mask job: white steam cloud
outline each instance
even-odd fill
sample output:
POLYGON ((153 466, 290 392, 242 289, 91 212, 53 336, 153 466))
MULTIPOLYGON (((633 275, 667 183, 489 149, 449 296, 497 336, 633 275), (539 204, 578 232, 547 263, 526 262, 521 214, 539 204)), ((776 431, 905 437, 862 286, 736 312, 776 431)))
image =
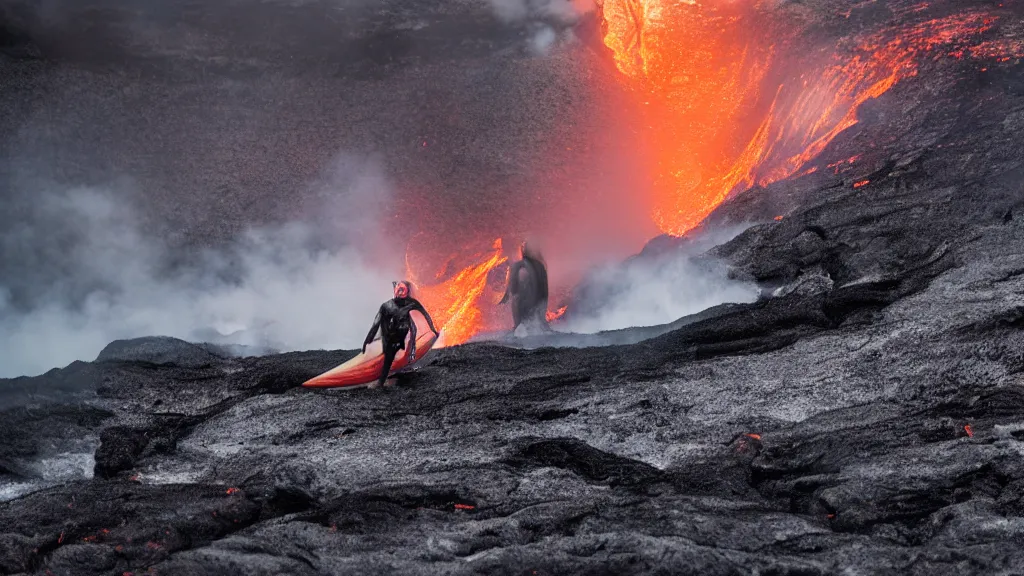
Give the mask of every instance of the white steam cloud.
MULTIPOLYGON (((32 281, 17 286, 13 267, 5 265, 6 278, 0 278, 0 377, 37 374, 76 360, 93 360, 106 344, 117 339, 156 335, 280 350, 357 347, 368 329, 377 306, 390 295, 391 270, 379 262, 372 265, 347 239, 352 235, 326 229, 314 219, 250 229, 226 248, 195 253, 185 265, 167 243, 147 232, 135 211, 108 189, 80 188, 35 197, 25 221, 0 232, 0 254, 21 255, 23 271, 32 281), (56 269, 40 275, 40 267, 56 269)), ((336 190, 323 213, 366 219, 385 191, 373 185, 377 178, 347 178, 348 189, 336 190)), ((337 177, 327 177, 317 189, 325 194, 337 177)), ((365 234, 356 221, 349 221, 350 233, 365 234)), ((348 170, 348 163, 338 164, 335 172, 348 170)))
MULTIPOLYGON (((594 0, 488 0, 497 18, 507 23, 527 23, 529 32, 527 46, 531 53, 538 55, 547 54, 550 49, 555 46, 559 37, 559 29, 567 28, 577 22, 581 15, 597 9, 594 0)), ((565 38, 571 38, 571 32, 567 31, 565 38)))
POLYGON ((511 22, 520 21, 537 18, 549 18, 564 22, 573 22, 580 14, 592 11, 596 6, 592 0, 488 0, 498 17, 504 21, 511 22))
POLYGON ((594 300, 599 306, 589 306, 589 313, 574 314, 565 329, 579 333, 589 333, 633 327, 662 325, 720 304, 753 302, 757 299, 760 289, 753 283, 729 279, 727 266, 702 256, 709 248, 732 239, 748 226, 743 226, 710 232, 683 247, 652 256, 645 255, 621 264, 601 268, 591 273, 586 281, 591 296, 586 300, 594 300))
POLYGON ((547 53, 557 40, 557 34, 555 30, 549 26, 541 25, 530 38, 530 48, 531 52, 538 55, 542 55, 547 53))

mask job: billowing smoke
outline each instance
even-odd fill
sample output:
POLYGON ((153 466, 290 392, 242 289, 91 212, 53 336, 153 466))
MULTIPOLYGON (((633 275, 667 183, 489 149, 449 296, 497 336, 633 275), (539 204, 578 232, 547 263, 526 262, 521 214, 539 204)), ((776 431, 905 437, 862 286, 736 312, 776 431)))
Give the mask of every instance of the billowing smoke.
POLYGON ((732 239, 748 226, 740 226, 707 232, 684 245, 651 254, 642 254, 624 263, 598 268, 583 282, 578 293, 579 299, 565 329, 580 333, 588 333, 632 327, 663 325, 719 304, 751 302, 758 298, 759 290, 756 284, 729 279, 727 265, 703 255, 709 248, 732 239))
POLYGON ((549 18, 565 22, 574 20, 581 14, 589 12, 596 8, 596 4, 591 0, 488 0, 497 16, 505 21, 522 21, 530 19, 542 19, 549 18))
POLYGON ((577 22, 580 16, 596 9, 594 0, 488 0, 498 18, 507 23, 527 23, 529 34, 526 47, 535 55, 543 55, 556 45, 560 37, 572 38, 571 26, 577 22))
POLYGON ((75 360, 91 360, 111 340, 152 335, 254 347, 254 351, 357 347, 369 326, 376 307, 388 296, 395 269, 373 254, 373 263, 356 239, 378 229, 375 211, 387 197, 383 181, 375 171, 356 173, 352 162, 341 160, 316 188, 319 218, 307 214, 295 221, 252 228, 221 247, 187 250, 150 231, 136 207, 114 188, 79 188, 39 192, 17 206, 18 218, 0 231, 0 252, 5 258, 0 283, 0 376, 33 375, 75 360))

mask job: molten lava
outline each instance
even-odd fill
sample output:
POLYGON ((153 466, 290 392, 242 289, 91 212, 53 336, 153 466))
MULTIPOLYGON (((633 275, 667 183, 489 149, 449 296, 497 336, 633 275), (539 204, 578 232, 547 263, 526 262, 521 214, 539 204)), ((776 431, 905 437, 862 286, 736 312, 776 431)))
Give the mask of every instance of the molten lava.
MULTIPOLYGON (((654 221, 665 234, 681 235, 695 226, 732 192, 790 177, 822 152, 838 134, 857 123, 857 109, 868 100, 884 94, 898 82, 917 74, 924 56, 969 56, 998 59, 1020 56, 1021 44, 1013 39, 982 41, 980 35, 992 29, 996 18, 974 11, 905 25, 891 24, 879 32, 856 35, 815 49, 792 13, 765 11, 763 3, 710 0, 706 2, 663 0, 603 0, 604 42, 645 113, 644 126, 653 150, 654 221)), ((928 6, 924 3, 894 14, 894 18, 915 18, 928 6)))
MULTIPOLYGON (((815 173, 820 167, 813 162, 840 133, 858 122, 857 111, 864 103, 883 94, 902 81, 917 75, 926 59, 979 58, 997 61, 1024 56, 1024 45, 1009 32, 999 38, 994 16, 972 10, 929 20, 929 4, 890 3, 891 21, 870 30, 858 24, 857 31, 837 39, 834 30, 824 34, 811 19, 803 19, 794 4, 724 0, 599 0, 604 26, 604 43, 612 51, 617 69, 640 110, 634 126, 647 142, 645 157, 652 179, 653 222, 665 233, 680 236, 695 226, 731 194, 788 177, 815 173)), ((427 253, 406 255, 406 277, 416 285, 415 293, 430 312, 444 336, 435 346, 461 344, 479 332, 503 328, 492 272, 507 261, 499 238, 491 250, 469 257, 473 250, 451 250, 453 234, 447 234, 446 248, 439 248, 429 235, 409 244, 427 253)), ((853 166, 859 155, 826 166, 837 175, 853 166)), ((458 229, 478 242, 482 230, 458 229)), ((547 312, 548 321, 560 318, 567 308, 547 312)), ((860 189, 871 183, 861 175, 851 186, 860 189)), ((864 3, 841 15, 851 18, 864 3)))
POLYGON ((417 281, 416 276, 407 258, 406 267, 406 274, 416 287, 415 295, 429 311, 436 324, 443 333, 443 345, 453 345, 463 343, 484 328, 481 302, 488 287, 487 282, 488 276, 493 269, 507 261, 507 257, 503 255, 501 238, 493 243, 492 254, 479 256, 477 263, 463 269, 447 280, 435 285, 423 285, 417 281))
POLYGON ((564 315, 567 309, 567 306, 562 306, 555 311, 547 311, 545 315, 548 322, 551 322, 560 318, 564 315))
MULTIPOLYGON (((433 285, 420 284, 409 254, 406 254, 406 276, 415 286, 415 294, 428 310, 443 335, 435 347, 449 346, 464 343, 482 331, 500 330, 506 324, 495 315, 496 309, 494 305, 500 299, 500 292, 488 285, 492 270, 508 262, 508 257, 503 255, 503 244, 500 238, 495 240, 489 253, 478 254, 471 259, 472 263, 447 279, 433 285)), ((455 262, 466 258, 453 254, 445 260, 440 272, 431 275, 437 280, 449 275, 451 269, 456 267, 455 262)), ((546 311, 546 318, 549 322, 559 319, 564 315, 568 307, 564 305, 553 311, 546 311)))

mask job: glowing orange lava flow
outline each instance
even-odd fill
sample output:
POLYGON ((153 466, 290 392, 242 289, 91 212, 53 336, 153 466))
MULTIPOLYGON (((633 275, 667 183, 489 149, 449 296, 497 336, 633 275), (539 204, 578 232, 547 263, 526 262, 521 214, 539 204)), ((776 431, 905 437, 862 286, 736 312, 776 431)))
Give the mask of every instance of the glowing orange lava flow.
POLYGON ((927 55, 1005 59, 1022 52, 1020 43, 1013 39, 983 42, 979 35, 991 29, 996 18, 972 11, 909 25, 891 25, 882 31, 845 38, 823 50, 809 46, 790 14, 775 15, 756 2, 665 0, 600 0, 605 31, 604 43, 614 54, 616 65, 647 111, 644 126, 653 151, 654 221, 665 234, 681 235, 698 224, 733 191, 770 183, 796 173, 825 149, 838 134, 857 123, 856 111, 863 102, 884 94, 898 82, 918 74, 920 60, 927 55))
MULTIPOLYGON (((779 111, 774 110, 766 117, 758 131, 769 134, 764 143, 752 142, 745 152, 754 161, 746 165, 738 165, 737 170, 743 174, 736 183, 749 187, 756 182, 762 186, 789 176, 818 155, 838 134, 857 123, 856 113, 859 106, 868 100, 880 96, 900 81, 918 74, 918 63, 927 53, 989 30, 995 19, 977 13, 970 13, 932 20, 899 29, 895 33, 887 31, 856 39, 850 55, 833 57, 833 62, 812 82, 805 80, 796 89, 790 105, 779 111)), ((720 192, 723 199, 731 190, 720 192)))
POLYGON ((567 309, 567 306, 562 306, 555 311, 547 311, 545 314, 547 322, 551 322, 560 318, 564 315, 567 309))
POLYGON ((483 328, 483 314, 481 310, 481 300, 487 288, 488 275, 496 267, 507 261, 507 257, 503 256, 502 243, 500 239, 494 242, 492 254, 481 256, 482 261, 465 268, 446 281, 432 286, 421 285, 417 280, 408 262, 406 274, 416 287, 415 295, 429 311, 436 324, 442 332, 442 346, 449 346, 466 342, 483 328))

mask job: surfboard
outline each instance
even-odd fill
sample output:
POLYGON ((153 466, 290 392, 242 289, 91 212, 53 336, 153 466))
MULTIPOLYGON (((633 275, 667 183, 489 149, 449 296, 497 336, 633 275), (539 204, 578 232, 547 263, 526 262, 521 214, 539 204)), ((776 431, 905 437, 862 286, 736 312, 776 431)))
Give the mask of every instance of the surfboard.
MULTIPOLYGON (((383 345, 378 332, 377 338, 367 346, 365 353, 360 353, 346 362, 330 370, 303 383, 304 387, 324 388, 335 387, 352 387, 370 384, 378 379, 384 364, 383 345)), ((414 311, 410 313, 417 327, 417 338, 416 342, 417 362, 433 347, 437 339, 427 324, 425 318, 418 312, 414 311)), ((388 373, 392 374, 411 365, 408 358, 408 348, 399 351, 388 373)))

